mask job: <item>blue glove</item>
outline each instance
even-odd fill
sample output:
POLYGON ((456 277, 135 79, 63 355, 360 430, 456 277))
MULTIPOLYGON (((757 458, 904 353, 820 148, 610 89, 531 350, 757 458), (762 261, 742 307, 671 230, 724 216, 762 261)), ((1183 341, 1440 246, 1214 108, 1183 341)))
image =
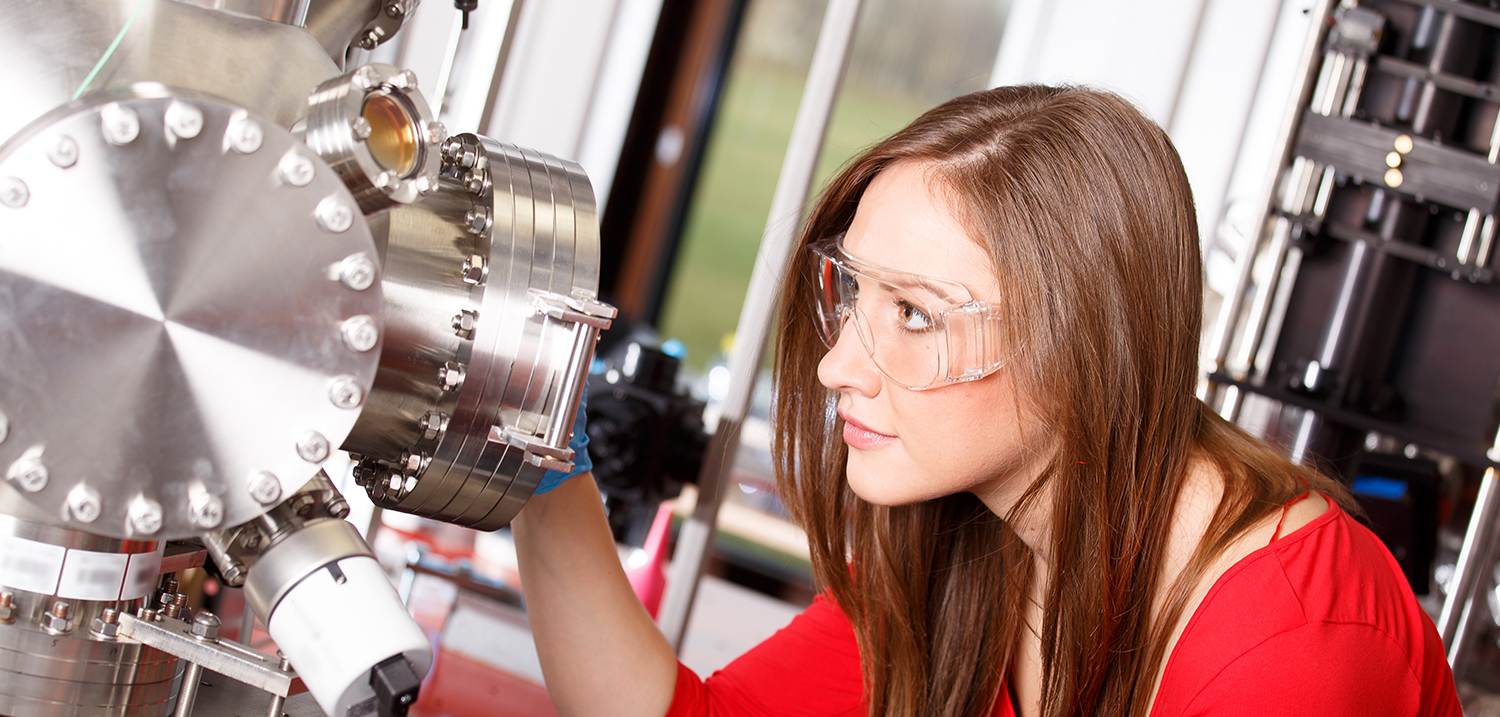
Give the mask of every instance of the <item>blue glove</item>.
POLYGON ((587 386, 585 385, 579 400, 578 408, 568 447, 574 451, 574 470, 569 473, 550 469, 546 471, 541 482, 532 494, 537 495, 548 492, 566 480, 582 473, 591 471, 593 466, 588 450, 589 438, 586 432, 586 416, 587 386))

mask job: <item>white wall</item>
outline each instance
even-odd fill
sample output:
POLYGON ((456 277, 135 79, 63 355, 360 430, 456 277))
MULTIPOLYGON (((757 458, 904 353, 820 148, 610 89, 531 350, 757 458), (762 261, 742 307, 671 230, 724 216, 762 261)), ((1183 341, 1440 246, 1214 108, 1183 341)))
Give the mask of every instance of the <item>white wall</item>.
POLYGON ((1015 0, 992 80, 993 85, 1021 82, 1078 83, 1110 89, 1132 100, 1168 131, 1182 156, 1195 195, 1202 238, 1209 255, 1210 285, 1222 292, 1224 255, 1218 245, 1235 252, 1240 238, 1233 232, 1219 232, 1228 207, 1234 204, 1255 211, 1243 201, 1258 195, 1272 168, 1272 142, 1290 98, 1293 75, 1308 28, 1307 0, 1015 0))

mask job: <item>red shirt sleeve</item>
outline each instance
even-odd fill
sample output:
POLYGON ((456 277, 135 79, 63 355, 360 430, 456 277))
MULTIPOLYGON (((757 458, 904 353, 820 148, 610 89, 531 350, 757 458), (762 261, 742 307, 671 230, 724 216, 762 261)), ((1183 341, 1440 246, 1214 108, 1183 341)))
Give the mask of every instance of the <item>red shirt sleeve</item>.
POLYGON ((667 717, 831 717, 836 716, 863 717, 865 712, 859 653, 853 629, 846 616, 825 596, 821 596, 789 625, 704 681, 680 663, 674 697, 667 717))

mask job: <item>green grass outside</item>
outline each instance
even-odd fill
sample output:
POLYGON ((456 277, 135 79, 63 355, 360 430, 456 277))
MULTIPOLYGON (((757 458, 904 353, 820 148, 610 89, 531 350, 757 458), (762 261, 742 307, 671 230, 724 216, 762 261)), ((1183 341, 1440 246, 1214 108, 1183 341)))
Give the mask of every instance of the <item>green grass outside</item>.
MULTIPOLYGON (((663 338, 679 338, 689 350, 687 365, 698 370, 719 351, 722 336, 735 330, 795 117, 806 70, 736 62, 729 75, 717 122, 712 130, 676 264, 669 279, 660 328, 663 338)), ((857 152, 908 123, 927 107, 915 101, 873 88, 846 84, 836 105, 815 178, 815 190, 820 190, 831 175, 857 152)))

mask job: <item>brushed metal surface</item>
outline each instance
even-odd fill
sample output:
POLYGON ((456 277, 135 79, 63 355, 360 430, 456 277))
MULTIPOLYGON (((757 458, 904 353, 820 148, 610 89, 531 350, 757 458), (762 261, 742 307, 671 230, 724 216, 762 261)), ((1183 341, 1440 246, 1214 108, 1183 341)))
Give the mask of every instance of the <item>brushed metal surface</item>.
POLYGON ((253 476, 270 471, 289 495, 319 470, 298 445, 312 431, 336 447, 353 427, 358 408, 340 408, 329 393, 337 377, 347 377, 366 394, 373 380, 379 351, 358 352, 345 347, 338 328, 348 317, 381 315, 380 287, 352 291, 337 279, 337 266, 352 254, 376 255, 373 240, 344 184, 291 135, 262 119, 198 93, 143 85, 58 109, 0 149, 0 177, 18 177, 29 189, 29 200, 19 208, 0 206, 0 409, 11 419, 10 436, 0 447, 0 474, 25 476, 19 465, 44 464, 48 481, 23 497, 69 526, 109 537, 161 539, 190 536, 208 528, 194 509, 216 500, 218 525, 240 524, 265 512, 247 488, 253 476), (312 181, 298 188, 279 181, 278 164, 288 152, 304 153, 317 167, 312 181), (81 483, 102 491, 102 510, 90 523, 68 511, 67 494, 81 483), (100 127, 111 111, 136 114, 138 135, 120 147, 103 139, 100 127), (201 131, 191 138, 173 135, 162 119, 173 104, 190 106, 202 114, 201 131), (314 217, 331 203, 348 210, 348 230, 326 231, 314 217), (61 168, 47 154, 64 136, 77 144, 77 162, 61 168), (159 530, 140 516, 153 503, 159 507, 159 530), (245 121, 258 126, 258 142, 242 142, 245 121))
POLYGON ((178 660, 153 648, 126 642, 87 638, 87 629, 72 635, 51 635, 18 620, 14 625, 0 625, 0 713, 28 717, 32 715, 67 715, 79 717, 132 716, 151 717, 171 713, 183 666, 178 660))
MULTIPOLYGON (((148 0, 130 30, 90 86, 88 92, 147 81, 207 92, 244 107, 286 129, 305 115, 308 95, 323 81, 339 72, 337 66, 312 35, 300 28, 166 0, 148 0), (275 58, 273 63, 253 63, 246 58, 275 58)), ((5 101, 0 103, 0 144, 38 117, 69 100, 132 14, 139 0, 0 0, 0 61, 13 85, 5 101)))
POLYGON ((614 309, 594 302, 598 280, 598 225, 591 185, 577 164, 481 137, 461 135, 436 191, 411 206, 392 210, 385 232, 387 342, 371 401, 344 447, 363 456, 361 480, 379 506, 482 529, 501 528, 519 511, 534 490, 547 465, 565 465, 577 393, 586 374, 598 326, 607 326, 614 309), (475 312, 478 321, 471 336, 455 338, 448 320, 463 311, 475 312), (466 377, 456 391, 443 391, 439 377, 444 366, 463 365, 466 377), (465 281, 462 266, 474 267, 474 255, 484 259, 484 278, 465 281), (423 431, 419 420, 435 412, 447 421, 439 431, 423 431), (597 324, 589 328, 569 317, 584 317, 597 324))

